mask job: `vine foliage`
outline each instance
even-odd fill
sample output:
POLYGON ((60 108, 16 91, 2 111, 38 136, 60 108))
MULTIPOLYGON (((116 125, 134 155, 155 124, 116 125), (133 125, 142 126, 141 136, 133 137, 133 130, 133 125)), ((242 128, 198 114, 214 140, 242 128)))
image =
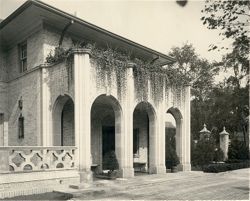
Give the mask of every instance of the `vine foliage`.
POLYGON ((135 58, 130 55, 109 47, 105 48, 98 47, 94 44, 83 42, 76 42, 72 48, 66 50, 61 47, 56 47, 53 55, 51 52, 46 59, 47 63, 54 63, 61 62, 66 60, 67 66, 72 68, 73 62, 71 51, 76 48, 85 48, 91 50, 91 63, 96 67, 97 85, 100 88, 104 83, 111 88, 114 84, 113 80, 116 79, 117 92, 118 98, 122 99, 125 94, 126 90, 127 82, 127 71, 128 63, 134 63, 133 73, 136 99, 140 101, 147 101, 150 95, 152 97, 156 104, 163 99, 163 95, 164 87, 166 88, 170 86, 183 86, 188 84, 189 82, 188 78, 179 70, 170 65, 166 67, 159 66, 152 64, 148 61, 143 60, 138 58, 135 58))

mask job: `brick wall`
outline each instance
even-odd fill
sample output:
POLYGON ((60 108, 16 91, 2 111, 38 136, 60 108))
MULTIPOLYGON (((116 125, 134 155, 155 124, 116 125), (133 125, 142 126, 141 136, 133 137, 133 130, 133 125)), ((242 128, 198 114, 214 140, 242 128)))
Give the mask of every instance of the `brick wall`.
POLYGON ((0 49, 0 82, 3 81, 7 81, 7 73, 6 58, 6 53, 0 49))
POLYGON ((63 108, 62 116, 62 120, 63 138, 63 145, 66 146, 74 146, 75 144, 74 127, 74 104, 72 100, 70 98, 65 104, 63 108))
MULTIPOLYGON (((26 39, 22 39, 27 41, 27 70, 29 70, 43 63, 44 58, 43 51, 43 34, 42 30, 38 30, 40 31, 37 31, 26 39)), ((18 44, 15 44, 14 46, 7 51, 6 52, 6 60, 8 72, 8 80, 10 81, 21 75, 20 71, 20 67, 19 54, 18 44)))
POLYGON ((40 99, 41 94, 40 85, 40 71, 34 71, 34 72, 27 74, 24 76, 9 83, 8 97, 9 97, 8 101, 9 119, 9 128, 8 132, 9 140, 9 145, 28 145, 32 146, 40 144, 40 99), (21 113, 24 118, 24 139, 18 139, 18 119, 21 113), (23 108, 21 111, 18 106, 18 101, 22 96, 23 108))

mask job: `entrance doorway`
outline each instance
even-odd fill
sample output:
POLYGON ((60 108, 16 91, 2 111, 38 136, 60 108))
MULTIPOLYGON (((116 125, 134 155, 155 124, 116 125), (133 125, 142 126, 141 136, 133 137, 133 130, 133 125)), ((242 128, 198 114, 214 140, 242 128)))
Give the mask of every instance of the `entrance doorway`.
POLYGON ((103 126, 102 129, 102 157, 104 157, 108 152, 115 151, 115 127, 113 126, 103 126))
POLYGON ((114 151, 119 164, 121 145, 120 147, 121 129, 121 109, 119 104, 117 100, 111 96, 101 95, 96 98, 92 105, 91 110, 91 146, 92 166, 98 167, 103 171, 106 167, 102 166, 105 164, 103 160, 105 155, 114 151))

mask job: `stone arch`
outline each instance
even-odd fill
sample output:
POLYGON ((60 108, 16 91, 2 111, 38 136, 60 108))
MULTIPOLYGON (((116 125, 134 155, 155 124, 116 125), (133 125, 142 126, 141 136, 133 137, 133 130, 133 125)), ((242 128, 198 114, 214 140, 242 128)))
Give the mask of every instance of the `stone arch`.
POLYGON ((183 132, 183 128, 182 130, 183 124, 183 116, 180 110, 176 107, 172 107, 167 110, 167 113, 171 114, 174 117, 176 124, 175 138, 176 144, 176 151, 178 158, 179 156, 180 164, 182 160, 182 151, 183 153, 181 142, 182 142, 183 132))
POLYGON ((121 133, 123 129, 122 126, 122 118, 123 114, 121 106, 118 100, 114 96, 102 94, 97 96, 93 102, 91 106, 91 146, 92 164, 96 164, 103 168, 102 165, 104 155, 108 152, 114 149, 120 166, 121 162, 121 133), (110 144, 107 144, 107 139, 110 139, 110 144))
POLYGON ((142 101, 144 102, 139 102, 135 107, 133 111, 133 139, 134 137, 133 144, 133 152, 136 152, 135 151, 135 135, 139 135, 138 142, 139 146, 138 148, 139 150, 137 154, 138 154, 138 158, 136 158, 135 153, 134 154, 134 167, 136 171, 137 166, 136 168, 137 163, 140 165, 144 163, 146 163, 146 167, 145 167, 144 171, 151 173, 155 172, 154 168, 155 161, 156 147, 155 147, 157 127, 156 129, 156 113, 154 107, 148 102, 146 102, 142 101), (147 155, 146 157, 145 159, 145 155, 147 155))
POLYGON ((53 145, 56 146, 74 146, 75 144, 74 113, 74 103, 72 98, 68 95, 59 95, 56 100, 53 107, 52 114, 52 121, 53 141, 53 145))

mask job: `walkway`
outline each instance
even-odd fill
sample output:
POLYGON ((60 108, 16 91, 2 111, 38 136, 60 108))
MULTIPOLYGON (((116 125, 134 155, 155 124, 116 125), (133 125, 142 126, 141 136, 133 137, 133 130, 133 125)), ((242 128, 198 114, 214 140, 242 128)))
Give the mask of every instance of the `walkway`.
POLYGON ((249 169, 242 169, 234 171, 214 174, 216 173, 190 172, 186 173, 180 172, 175 174, 171 173, 164 175, 144 175, 138 176, 133 179, 128 180, 106 181, 102 180, 97 182, 100 186, 104 185, 106 187, 100 187, 91 192, 80 192, 82 191, 74 192, 72 200, 86 199, 119 200, 159 200, 232 200, 249 200, 249 169))
POLYGON ((234 171, 219 173, 187 172, 170 173, 163 175, 144 175, 136 176, 135 178, 127 180, 119 179, 114 181, 104 180, 98 180, 94 182, 94 186, 86 190, 67 188, 62 188, 53 193, 16 197, 19 200, 38 200, 42 199, 57 200, 59 199, 64 200, 70 199, 71 200, 249 200, 249 169, 243 169, 234 171))

